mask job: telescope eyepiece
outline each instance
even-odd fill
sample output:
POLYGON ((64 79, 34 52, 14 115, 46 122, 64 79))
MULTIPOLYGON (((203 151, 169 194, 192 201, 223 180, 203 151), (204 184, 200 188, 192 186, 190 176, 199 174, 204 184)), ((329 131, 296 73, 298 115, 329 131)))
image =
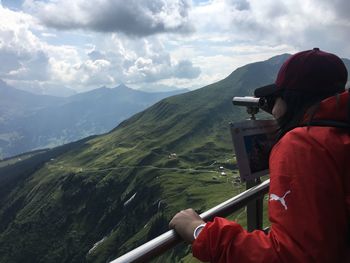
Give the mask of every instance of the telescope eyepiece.
POLYGON ((271 114, 273 106, 274 106, 275 98, 263 97, 259 97, 246 96, 242 97, 233 97, 232 101, 233 105, 240 106, 244 106, 248 108, 257 108, 257 113, 259 108, 271 114))
POLYGON ((265 99, 263 98, 259 98, 250 96, 246 96, 244 97, 233 97, 232 101, 233 105, 241 106, 254 107, 259 107, 259 108, 265 104, 265 99))

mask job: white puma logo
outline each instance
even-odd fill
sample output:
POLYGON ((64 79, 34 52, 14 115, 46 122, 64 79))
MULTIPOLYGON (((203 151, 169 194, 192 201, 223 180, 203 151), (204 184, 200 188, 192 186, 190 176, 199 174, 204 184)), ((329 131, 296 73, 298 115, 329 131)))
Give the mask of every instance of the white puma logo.
POLYGON ((275 194, 270 194, 270 199, 268 200, 273 201, 277 201, 281 202, 281 203, 284 207, 286 211, 288 209, 285 201, 285 198, 287 194, 291 193, 291 192, 289 189, 284 195, 283 197, 280 197, 275 194))

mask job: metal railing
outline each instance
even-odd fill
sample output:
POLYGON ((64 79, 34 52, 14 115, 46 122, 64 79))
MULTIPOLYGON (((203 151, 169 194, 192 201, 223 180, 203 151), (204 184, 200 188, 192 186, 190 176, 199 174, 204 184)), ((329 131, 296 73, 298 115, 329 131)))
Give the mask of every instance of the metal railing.
MULTIPOLYGON (((118 263, 141 262, 146 262, 160 255, 182 241, 180 237, 176 233, 174 230, 169 230, 163 234, 138 247, 133 250, 114 260, 110 263, 118 263)), ((205 221, 209 221, 218 216, 222 217, 226 217, 240 209, 246 206, 251 202, 260 198, 268 192, 270 180, 268 179, 262 183, 247 190, 216 206, 199 215, 205 221)))

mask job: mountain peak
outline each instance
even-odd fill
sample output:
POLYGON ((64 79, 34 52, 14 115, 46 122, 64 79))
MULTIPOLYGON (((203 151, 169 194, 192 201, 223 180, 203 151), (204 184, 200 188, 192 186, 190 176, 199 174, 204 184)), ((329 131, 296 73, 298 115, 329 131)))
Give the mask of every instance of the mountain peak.
POLYGON ((266 60, 266 62, 270 63, 275 65, 276 64, 280 65, 284 63, 283 62, 287 60, 291 55, 292 54, 285 53, 280 55, 279 55, 269 58, 271 59, 266 60))
POLYGON ((132 89, 128 87, 123 83, 122 83, 115 88, 120 89, 126 89, 128 90, 132 89))

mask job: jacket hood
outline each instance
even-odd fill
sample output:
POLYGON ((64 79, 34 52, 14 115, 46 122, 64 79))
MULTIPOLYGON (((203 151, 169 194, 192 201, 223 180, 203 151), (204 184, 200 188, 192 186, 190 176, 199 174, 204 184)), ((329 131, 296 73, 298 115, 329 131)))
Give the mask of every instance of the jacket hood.
POLYGON ((304 118, 304 124, 311 120, 313 121, 322 120, 329 120, 345 122, 350 123, 350 90, 346 90, 346 91, 340 94, 327 98, 320 103, 316 110, 312 110, 307 113, 304 118))

